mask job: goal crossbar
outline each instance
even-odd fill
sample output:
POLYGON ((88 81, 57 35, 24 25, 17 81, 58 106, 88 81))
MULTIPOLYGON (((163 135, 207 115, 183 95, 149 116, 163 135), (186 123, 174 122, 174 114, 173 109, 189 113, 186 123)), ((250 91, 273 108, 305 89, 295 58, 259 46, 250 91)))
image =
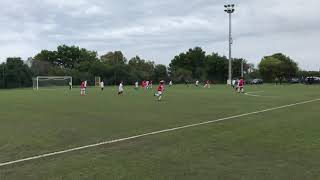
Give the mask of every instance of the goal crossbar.
POLYGON ((38 76, 34 78, 33 79, 33 85, 34 89, 39 90, 39 81, 43 81, 52 80, 57 81, 64 80, 68 80, 69 78, 69 82, 70 84, 72 89, 72 77, 70 76, 38 76))

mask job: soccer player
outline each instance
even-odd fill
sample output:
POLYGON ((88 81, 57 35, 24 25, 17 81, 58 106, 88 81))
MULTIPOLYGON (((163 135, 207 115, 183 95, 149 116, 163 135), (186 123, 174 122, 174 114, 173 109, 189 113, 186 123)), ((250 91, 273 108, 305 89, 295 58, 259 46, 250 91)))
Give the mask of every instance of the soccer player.
POLYGON ((210 82, 211 81, 207 80, 205 82, 204 88, 210 88, 210 82))
POLYGON ((197 79, 195 84, 197 88, 199 85, 199 80, 198 81, 197 79))
POLYGON ((146 89, 149 89, 150 82, 148 81, 146 81, 146 89))
POLYGON ((102 92, 104 91, 104 82, 102 80, 100 83, 100 87, 102 92))
POLYGON ((84 83, 84 87, 87 88, 87 80, 85 80, 84 83))
POLYGON ((137 80, 135 83, 135 89, 137 90, 139 87, 139 82, 137 80))
POLYGON ((141 84, 142 88, 145 89, 146 87, 146 82, 143 80, 141 84))
POLYGON ((69 90, 72 90, 72 83, 73 82, 69 81, 69 90))
POLYGON ((232 81, 232 87, 235 88, 236 88, 236 80, 234 78, 232 81))
POLYGON ((172 80, 170 80, 169 85, 169 87, 173 86, 173 84, 172 80))
POLYGON ((239 92, 244 93, 244 81, 243 77, 241 77, 238 82, 238 90, 237 88, 238 93, 241 93, 239 92))
POLYGON ((152 90, 153 86, 153 81, 151 79, 150 82, 149 86, 152 90))
POLYGON ((122 81, 119 85, 118 90, 118 95, 122 95, 124 91, 123 87, 123 83, 122 81))
POLYGON ((160 83, 157 89, 157 90, 159 92, 155 93, 155 97, 156 95, 158 97, 158 101, 161 101, 163 92, 164 90, 164 81, 160 81, 160 83))
POLYGON ((187 80, 185 80, 185 84, 188 88, 189 86, 189 81, 187 80))
POLYGON ((82 81, 80 85, 81 96, 85 96, 86 95, 85 82, 82 81))

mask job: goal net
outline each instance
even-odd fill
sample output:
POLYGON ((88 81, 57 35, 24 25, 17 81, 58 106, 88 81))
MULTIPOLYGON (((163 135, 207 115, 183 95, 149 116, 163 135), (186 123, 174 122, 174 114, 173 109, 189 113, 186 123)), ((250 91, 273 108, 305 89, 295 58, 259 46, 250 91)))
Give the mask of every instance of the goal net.
POLYGON ((48 88, 52 89, 53 88, 65 88, 69 87, 72 88, 72 77, 70 76, 39 76, 34 78, 33 79, 33 87, 35 90, 39 90, 41 88, 47 89, 48 88))
POLYGON ((101 79, 101 77, 96 76, 95 79, 95 85, 96 87, 100 87, 101 79))

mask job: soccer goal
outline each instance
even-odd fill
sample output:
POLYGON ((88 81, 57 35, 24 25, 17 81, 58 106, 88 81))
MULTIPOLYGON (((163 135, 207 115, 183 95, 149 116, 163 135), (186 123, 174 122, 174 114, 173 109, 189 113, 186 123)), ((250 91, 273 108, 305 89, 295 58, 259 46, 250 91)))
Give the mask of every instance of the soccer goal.
POLYGON ((95 85, 96 87, 100 87, 101 79, 101 77, 97 76, 95 78, 95 85))
POLYGON ((34 78, 33 79, 33 87, 35 90, 39 90, 39 88, 44 88, 44 89, 48 88, 52 89, 53 88, 57 88, 68 87, 72 88, 72 77, 70 76, 38 76, 34 78))

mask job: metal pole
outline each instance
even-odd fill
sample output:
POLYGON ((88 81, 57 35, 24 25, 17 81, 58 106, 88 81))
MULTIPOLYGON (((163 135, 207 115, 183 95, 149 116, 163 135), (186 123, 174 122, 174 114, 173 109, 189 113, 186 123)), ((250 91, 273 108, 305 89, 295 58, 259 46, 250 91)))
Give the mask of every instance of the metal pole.
POLYGON ((39 90, 39 77, 37 77, 37 78, 36 87, 37 85, 36 89, 39 90))
POLYGON ((72 76, 70 82, 71 80, 71 90, 73 87, 73 79, 72 76))
POLYGON ((229 13, 229 69, 228 84, 230 85, 232 81, 232 28, 231 17, 231 13, 229 13))
POLYGON ((118 57, 116 52, 115 50, 116 60, 116 68, 114 74, 115 82, 115 86, 117 86, 117 76, 118 62, 118 57))
POLYGON ((243 79, 244 75, 244 61, 243 63, 244 60, 242 58, 241 63, 241 76, 243 79))
POLYGON ((3 88, 5 88, 5 63, 1 64, 3 65, 3 88))

